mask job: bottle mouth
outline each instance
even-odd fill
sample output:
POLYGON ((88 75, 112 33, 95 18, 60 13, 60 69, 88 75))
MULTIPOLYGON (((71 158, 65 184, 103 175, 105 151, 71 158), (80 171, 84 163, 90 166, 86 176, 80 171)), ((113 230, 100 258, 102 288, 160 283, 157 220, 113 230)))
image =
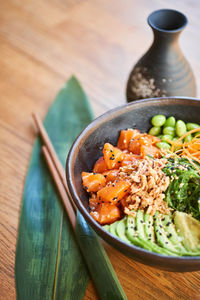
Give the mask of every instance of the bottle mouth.
POLYGON ((187 24, 188 21, 185 15, 182 13, 178 11, 169 9, 161 9, 155 11, 150 14, 147 20, 149 25, 154 29, 158 31, 165 32, 178 32, 182 30, 187 24))

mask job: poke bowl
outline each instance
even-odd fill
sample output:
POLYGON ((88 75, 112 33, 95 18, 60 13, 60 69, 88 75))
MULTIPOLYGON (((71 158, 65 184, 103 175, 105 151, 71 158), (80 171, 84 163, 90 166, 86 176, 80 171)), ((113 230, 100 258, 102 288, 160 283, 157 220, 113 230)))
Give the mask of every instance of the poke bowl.
MULTIPOLYGON (((169 271, 184 272, 200 270, 200 230, 199 223, 200 208, 199 179, 200 169, 198 161, 189 153, 191 144, 199 147, 199 135, 197 128, 200 123, 200 100, 195 98, 166 97, 141 100, 120 106, 107 112, 93 121, 82 131, 73 144, 68 155, 66 165, 66 176, 70 194, 77 207, 88 223, 102 239, 124 254, 141 263, 169 271), (162 162, 164 165, 156 178, 163 177, 159 182, 153 185, 157 188, 160 183, 160 191, 159 200, 155 206, 158 196, 149 204, 145 202, 148 197, 143 197, 141 192, 151 179, 156 170, 151 170, 149 174, 139 174, 146 180, 143 186, 139 185, 136 194, 134 184, 135 176, 141 165, 150 163, 152 168, 162 162), (137 152, 136 148, 130 148, 130 141, 134 143, 150 137, 151 143, 140 145, 142 153, 137 152), (106 213, 100 218, 99 207, 110 207, 115 209, 106 213), (94 180, 99 179, 103 180, 97 183, 98 187, 92 181, 92 188, 88 187, 86 183, 90 175, 94 180), (108 181, 107 177, 113 170, 117 172, 117 177, 108 181), (167 132, 166 128, 175 126, 172 133, 167 132), (107 165, 107 169, 103 170, 99 160, 107 165), (113 191, 117 185, 119 191, 116 197, 113 191), (131 133, 131 136, 127 147, 127 138, 131 133), (106 157, 109 151, 108 161, 106 157), (125 183, 125 188, 121 187, 125 183)), ((144 194, 152 193, 153 187, 144 194)))

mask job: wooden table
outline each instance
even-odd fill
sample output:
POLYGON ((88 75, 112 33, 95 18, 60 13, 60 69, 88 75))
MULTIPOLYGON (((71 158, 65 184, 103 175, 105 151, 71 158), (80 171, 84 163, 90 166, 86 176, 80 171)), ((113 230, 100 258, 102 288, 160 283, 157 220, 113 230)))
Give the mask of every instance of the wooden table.
MULTIPOLYGON (((88 95, 96 116, 101 114, 111 108, 125 102, 125 87, 128 75, 133 65, 149 46, 152 40, 152 33, 146 22, 147 15, 153 10, 166 7, 165 0, 134 0, 45 0, 0 0, 0 7, 0 177, 0 300, 15 299, 14 264, 18 222, 24 182, 35 136, 31 115, 32 111, 37 111, 43 118, 56 93, 72 73, 78 77, 88 95)), ((180 274, 161 271, 138 263, 126 257, 108 245, 104 246, 129 299, 200 299, 200 272, 180 274)), ((199 0, 183 1, 168 0, 167 7, 180 10, 188 16, 190 22, 181 37, 180 43, 183 51, 193 67, 198 87, 200 83, 200 4, 199 0)), ((84 299, 98 299, 93 286, 90 282, 84 299)))

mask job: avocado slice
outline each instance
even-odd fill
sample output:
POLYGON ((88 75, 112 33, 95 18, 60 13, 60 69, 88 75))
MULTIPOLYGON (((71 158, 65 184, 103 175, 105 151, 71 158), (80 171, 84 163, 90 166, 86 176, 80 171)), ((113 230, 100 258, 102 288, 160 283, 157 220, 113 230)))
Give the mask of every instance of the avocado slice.
POLYGON ((137 225, 138 234, 139 238, 143 240, 146 240, 144 229, 144 215, 142 211, 140 210, 138 210, 136 216, 136 227, 137 225))
POLYGON ((110 226, 109 232, 114 235, 118 237, 116 230, 117 225, 119 221, 115 221, 114 223, 110 224, 109 228, 110 226))
POLYGON ((154 243, 155 243, 155 237, 154 226, 153 222, 154 224, 153 216, 149 214, 145 213, 144 216, 144 228, 146 239, 154 243))
MULTIPOLYGON (((163 226, 163 228, 167 235, 167 237, 171 243, 172 243, 175 248, 177 252, 177 256, 179 252, 179 256, 196 256, 200 255, 197 251, 193 252, 185 248, 183 244, 182 245, 183 237, 180 237, 177 232, 175 226, 173 222, 172 215, 166 215, 160 214, 159 218, 163 226)), ((169 245, 171 244, 167 244, 167 246, 169 245)), ((169 251, 169 248, 168 249, 169 251)))
POLYGON ((125 232, 128 239, 133 244, 146 249, 151 251, 150 247, 146 245, 138 238, 138 232, 136 224, 136 221, 134 217, 130 215, 128 215, 126 224, 126 228, 125 232))
POLYGON ((103 228, 112 234, 129 244, 133 244, 146 249, 163 255, 174 256, 200 256, 200 222, 184 212, 175 212, 173 216, 175 225, 173 223, 172 215, 166 215, 158 213, 153 218, 151 215, 144 213, 140 210, 138 210, 135 218, 132 216, 127 216, 120 220, 108 225, 104 225, 103 228))
POLYGON ((187 255, 187 251, 184 246, 183 246, 181 242, 182 242, 182 238, 179 237, 175 228, 175 226, 173 222, 172 217, 171 215, 166 215, 162 214, 160 218, 162 224, 164 229, 167 234, 167 237, 169 240, 174 246, 176 250, 181 252, 183 256, 184 255, 187 255))
POLYGON ((139 246, 148 250, 151 251, 164 255, 175 255, 175 254, 159 246, 155 243, 149 240, 145 233, 145 228, 146 224, 144 215, 142 211, 140 210, 138 210, 136 216, 136 218, 129 216, 128 217, 132 222, 132 227, 128 225, 126 226, 128 227, 127 234, 128 239, 130 239, 134 244, 137 243, 136 245, 140 245, 139 246), (134 234, 134 238, 133 240, 133 236, 134 234), (137 240, 134 239, 138 238, 137 239, 137 240))
POLYGON ((168 250, 175 254, 180 255, 182 255, 176 248, 172 243, 167 236, 167 232, 165 230, 161 220, 163 215, 158 212, 156 212, 156 214, 154 218, 154 227, 157 240, 157 241, 163 248, 168 250))
POLYGON ((144 215, 142 211, 140 210, 138 210, 136 214, 136 225, 138 236, 138 238, 142 244, 142 247, 151 251, 152 251, 152 246, 148 241, 146 238, 144 228, 144 215))
POLYGON ((148 243, 151 247, 152 251, 153 251, 160 254, 165 255, 172 256, 176 255, 172 252, 171 251, 161 247, 157 244, 156 243, 154 227, 154 220, 152 215, 145 213, 144 216, 144 227, 145 237, 148 243))
POLYGON ((176 211, 174 214, 174 221, 176 228, 177 231, 179 235, 182 239, 183 244, 188 251, 196 252, 196 255, 200 255, 200 222, 187 213, 176 211))
POLYGON ((108 225, 104 225, 103 228, 105 230, 109 232, 110 232, 110 226, 108 225))
POLYGON ((125 230, 127 221, 127 217, 125 217, 119 221, 116 227, 116 232, 120 239, 128 243, 128 244, 132 244, 131 243, 128 239, 125 233, 125 230))

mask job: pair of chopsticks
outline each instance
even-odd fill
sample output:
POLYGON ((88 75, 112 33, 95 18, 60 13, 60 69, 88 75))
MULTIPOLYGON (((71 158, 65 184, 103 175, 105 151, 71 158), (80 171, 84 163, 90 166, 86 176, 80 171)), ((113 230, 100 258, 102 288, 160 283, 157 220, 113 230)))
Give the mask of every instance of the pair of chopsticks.
POLYGON ((100 299, 105 300, 126 300, 127 298, 113 268, 99 239, 86 222, 82 216, 77 210, 75 205, 70 196, 65 178, 65 173, 47 133, 39 117, 35 114, 33 114, 33 118, 43 141, 42 151, 60 196, 65 208, 74 232, 75 236, 84 259, 97 290, 100 299))

